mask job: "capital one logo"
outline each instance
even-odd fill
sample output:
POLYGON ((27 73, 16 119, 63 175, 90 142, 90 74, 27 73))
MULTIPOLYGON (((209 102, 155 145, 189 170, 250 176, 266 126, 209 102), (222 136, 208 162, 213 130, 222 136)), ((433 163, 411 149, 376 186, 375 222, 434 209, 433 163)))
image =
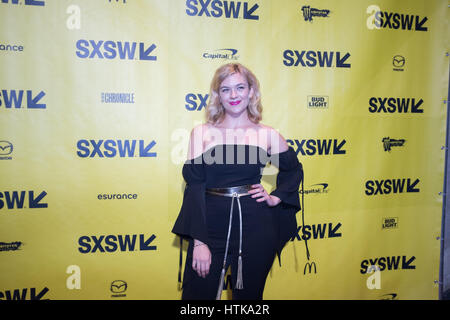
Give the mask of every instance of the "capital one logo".
POLYGON ((224 16, 227 18, 238 19, 240 18, 248 20, 259 20, 259 16, 256 15, 256 11, 260 6, 256 3, 251 6, 246 2, 234 1, 204 0, 186 0, 186 14, 190 16, 201 16, 218 18, 224 16))
POLYGON ((92 59, 96 58, 101 59, 108 59, 133 60, 156 61, 158 56, 152 54, 156 48, 156 44, 147 45, 141 42, 140 43, 124 41, 108 41, 98 40, 100 41, 80 39, 76 43, 77 52, 76 53, 77 57, 84 59, 92 59))
MULTIPOLYGON (((26 5, 35 6, 45 6, 45 1, 41 0, 24 0, 24 4, 26 5)), ((19 2, 19 0, 11 0, 10 4, 16 4, 14 5, 20 4, 20 6, 23 2, 23 0, 19 2)), ((9 3, 9 0, 1 0, 1 3, 9 3)))

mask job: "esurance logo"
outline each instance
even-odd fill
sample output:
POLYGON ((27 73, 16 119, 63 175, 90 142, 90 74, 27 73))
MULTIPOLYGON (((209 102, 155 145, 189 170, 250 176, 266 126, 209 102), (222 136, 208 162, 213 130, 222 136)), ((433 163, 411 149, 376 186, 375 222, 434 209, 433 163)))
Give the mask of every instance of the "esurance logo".
POLYGON ((156 48, 156 44, 147 45, 143 43, 115 41, 108 41, 98 40, 100 41, 80 39, 76 43, 76 56, 83 59, 92 59, 96 58, 101 59, 106 59, 113 60, 111 59, 130 60, 153 61, 157 61, 157 56, 152 54, 156 48))
POLYGON ((91 158, 95 157, 104 158, 104 157, 108 158, 119 157, 123 158, 134 157, 156 157, 158 153, 151 151, 156 143, 153 139, 148 145, 144 140, 88 140, 82 139, 77 142, 77 155, 82 158, 91 158))
POLYGON ((366 13, 370 14, 366 21, 366 25, 369 30, 386 29, 402 30, 415 31, 428 31, 428 29, 425 25, 428 19, 427 17, 421 17, 417 15, 413 15, 394 12, 383 11, 376 5, 371 5, 367 8, 366 13))
POLYGON ((25 0, 23 3, 23 0, 19 1, 20 0, 10 0, 12 1, 6 0, 1 0, 1 3, 5 3, 7 4, 9 3, 17 5, 17 4, 22 5, 22 4, 26 5, 35 6, 45 6, 45 1, 41 0, 25 0))
POLYGON ((255 13, 260 6, 256 3, 251 6, 246 2, 243 3, 239 1, 230 1, 208 0, 186 0, 186 14, 190 16, 203 16, 208 17, 219 18, 225 15, 225 18, 236 19, 242 18, 248 20, 259 20, 259 16, 255 13))
POLYGON ((288 67, 296 66, 306 67, 313 68, 311 67, 330 68, 351 68, 351 64, 347 61, 350 56, 350 53, 344 53, 332 51, 323 51, 303 50, 301 51, 288 49, 283 52, 283 64, 288 67))
POLYGON ((119 251, 124 252, 157 250, 157 246, 152 244, 156 237, 153 233, 148 239, 144 234, 139 234, 139 241, 137 241, 138 235, 134 234, 132 235, 119 235, 83 236, 78 239, 79 246, 78 251, 82 254, 100 252, 110 252, 108 253, 119 251))
POLYGON ((32 109, 46 109, 46 104, 40 103, 42 98, 45 96, 45 92, 41 91, 38 93, 33 93, 33 90, 8 90, 2 89, 0 92, 0 107, 3 106, 7 109, 12 109, 10 108, 17 109, 23 108, 32 109))

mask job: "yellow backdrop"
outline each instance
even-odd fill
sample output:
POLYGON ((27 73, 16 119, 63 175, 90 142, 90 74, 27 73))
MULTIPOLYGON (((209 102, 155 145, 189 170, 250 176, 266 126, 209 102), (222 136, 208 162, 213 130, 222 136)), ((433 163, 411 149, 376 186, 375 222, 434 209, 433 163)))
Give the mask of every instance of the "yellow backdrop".
MULTIPOLYGON (((184 185, 181 172, 191 128, 203 121, 211 77, 218 66, 235 60, 249 67, 261 81, 264 123, 277 129, 296 151, 305 171, 304 214, 298 213, 298 233, 283 251, 281 269, 276 261, 267 280, 265 299, 438 299, 438 291, 443 178, 445 156, 446 98, 448 83, 448 10, 446 1, 404 0, 286 1, 264 0, 236 1, 162 0, 5 0, 0 2, 0 299, 178 299, 181 294, 178 281, 179 240, 170 232, 180 207, 184 185)), ((267 173, 262 182, 270 190, 275 187, 275 176, 267 173)))

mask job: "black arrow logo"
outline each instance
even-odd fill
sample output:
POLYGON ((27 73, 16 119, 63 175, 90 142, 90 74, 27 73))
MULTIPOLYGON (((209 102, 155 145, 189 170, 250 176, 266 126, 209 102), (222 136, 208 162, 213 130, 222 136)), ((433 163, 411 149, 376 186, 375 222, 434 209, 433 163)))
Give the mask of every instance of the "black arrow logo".
POLYGON ((351 64, 347 63, 349 64, 343 63, 350 57, 350 53, 346 53, 341 59, 340 54, 340 52, 336 52, 336 67, 345 68, 350 68, 351 66, 351 64))
POLYGON ((333 143, 333 153, 336 154, 345 154, 346 152, 345 150, 341 150, 341 149, 344 145, 346 142, 345 138, 338 146, 337 144, 337 140, 335 139, 333 143))
POLYGON ((422 104, 423 103, 423 99, 420 99, 417 103, 416 105, 415 100, 416 99, 412 99, 412 105, 411 112, 414 113, 423 113, 423 109, 419 109, 419 108, 422 104))
POLYGON ((428 31, 428 28, 423 26, 428 19, 429 18, 425 17, 419 22, 419 16, 416 16, 415 23, 415 30, 418 31, 428 31))
POLYGON ((154 234, 149 237, 145 242, 144 238, 144 234, 140 234, 140 249, 141 251, 150 250, 156 250, 157 248, 157 246, 152 246, 148 245, 157 237, 154 234))
POLYGON ((328 237, 330 238, 335 237, 341 237, 342 235, 341 233, 337 233, 337 230, 340 228, 342 224, 340 223, 338 223, 333 229, 332 227, 332 223, 329 223, 328 233, 328 237))
POLYGON ((410 264, 416 259, 415 256, 412 256, 407 262, 406 260, 406 256, 403 256, 402 259, 402 269, 414 269, 417 267, 413 265, 410 264))
POLYGON ((244 4, 244 13, 243 15, 244 19, 259 20, 259 16, 257 15, 252 15, 255 10, 260 6, 258 4, 254 4, 249 10, 248 8, 248 4, 246 1, 244 4))
POLYGON ((30 300, 50 300, 48 299, 42 299, 42 297, 50 290, 46 287, 43 287, 45 288, 41 290, 37 296, 36 293, 36 288, 31 288, 30 293, 30 300))
POLYGON ((411 180, 409 177, 407 180, 407 192, 418 192, 421 190, 417 188, 414 187, 419 183, 420 180, 418 179, 415 180, 413 184, 411 184, 411 180))
POLYGON ((47 194, 45 191, 41 192, 37 198, 34 198, 34 191, 29 191, 29 208, 47 208, 49 204, 45 203, 39 203, 47 194))

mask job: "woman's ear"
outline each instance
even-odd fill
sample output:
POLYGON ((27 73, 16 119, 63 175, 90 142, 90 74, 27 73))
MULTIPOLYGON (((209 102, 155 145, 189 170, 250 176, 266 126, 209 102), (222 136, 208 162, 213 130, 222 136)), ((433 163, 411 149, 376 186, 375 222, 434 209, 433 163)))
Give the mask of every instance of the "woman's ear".
POLYGON ((253 87, 250 87, 249 96, 249 100, 253 98, 254 94, 254 92, 253 87))

